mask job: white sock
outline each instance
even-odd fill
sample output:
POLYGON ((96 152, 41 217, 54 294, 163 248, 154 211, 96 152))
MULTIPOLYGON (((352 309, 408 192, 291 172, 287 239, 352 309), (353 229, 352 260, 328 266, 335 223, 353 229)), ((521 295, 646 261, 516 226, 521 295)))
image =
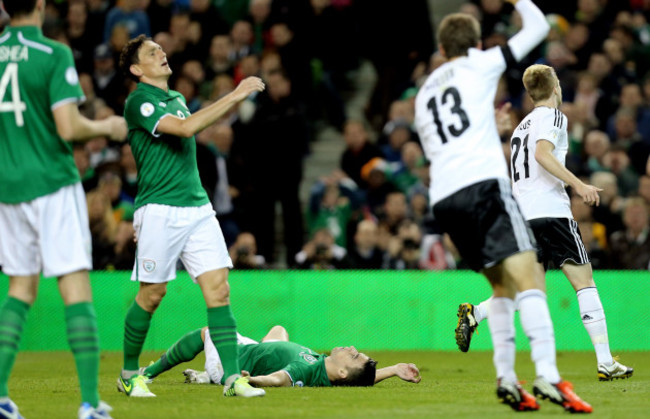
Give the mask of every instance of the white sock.
POLYGON ((474 316, 478 324, 479 324, 485 319, 489 316, 488 315, 490 303, 493 297, 491 297, 477 305, 474 306, 474 316))
POLYGON ((220 384, 224 374, 223 366, 222 365, 219 354, 208 333, 206 333, 204 344, 205 364, 205 369, 213 383, 220 384))
POLYGON ((517 294, 517 304, 520 314, 520 322, 529 340, 531 347, 531 357, 536 367, 536 375, 544 378, 554 384, 558 383, 560 379, 556 364, 555 342, 552 322, 546 300, 545 293, 537 289, 531 289, 517 294))
POLYGON ((598 292, 596 287, 588 287, 577 291, 577 296, 580 309, 580 315, 585 328, 589 334, 595 349, 598 364, 605 364, 610 365, 613 361, 610 350, 608 340, 608 335, 605 316, 598 292))
POLYGON ((515 304, 513 300, 508 298, 499 297, 490 299, 489 308, 488 322, 494 349, 494 355, 493 359, 496 370, 497 377, 513 383, 518 382, 514 368, 516 347, 514 339, 515 335, 514 318, 515 304))

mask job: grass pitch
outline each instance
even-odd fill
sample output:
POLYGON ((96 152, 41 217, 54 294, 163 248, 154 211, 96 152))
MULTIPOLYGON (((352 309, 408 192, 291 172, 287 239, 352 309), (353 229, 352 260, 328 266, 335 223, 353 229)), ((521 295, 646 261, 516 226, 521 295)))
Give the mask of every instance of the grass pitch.
MULTIPOLYGON (((121 367, 122 355, 116 352, 103 352, 100 373, 100 390, 102 399, 113 405, 113 418, 204 418, 331 417, 397 418, 401 417, 494 418, 510 415, 545 417, 568 415, 560 407, 548 402, 541 402, 541 410, 537 412, 517 413, 496 401, 492 352, 374 352, 369 354, 379 362, 380 367, 399 362, 413 362, 421 368, 422 381, 418 384, 406 383, 394 377, 372 388, 285 388, 267 389, 267 397, 256 399, 223 398, 220 385, 185 385, 182 371, 186 368, 203 369, 203 356, 199 355, 194 361, 181 365, 158 377, 149 388, 159 397, 148 399, 128 398, 116 391, 116 380, 121 367)), ((635 368, 635 374, 631 379, 600 383, 596 377, 595 355, 591 352, 566 352, 558 354, 558 362, 563 378, 573 382, 577 393, 594 407, 593 418, 650 418, 650 357, 648 352, 623 353, 620 361, 635 368)), ((76 372, 71 354, 66 352, 25 352, 19 354, 10 382, 10 394, 26 418, 76 418, 79 399, 76 372)), ((518 352, 517 370, 525 388, 531 391, 534 369, 527 353, 518 352)), ((146 353, 140 358, 143 363, 157 358, 161 353, 146 353)))

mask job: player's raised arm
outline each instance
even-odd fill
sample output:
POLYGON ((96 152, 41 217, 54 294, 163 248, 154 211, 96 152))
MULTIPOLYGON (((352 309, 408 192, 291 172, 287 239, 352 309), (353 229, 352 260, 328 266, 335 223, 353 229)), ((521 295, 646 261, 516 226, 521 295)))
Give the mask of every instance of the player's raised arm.
POLYGON ((514 7, 521 14, 523 26, 521 30, 508 41, 509 48, 515 61, 519 61, 525 57, 529 52, 545 39, 550 29, 550 26, 541 10, 530 0, 505 0, 514 5, 514 7))
POLYGON ((248 77, 240 82, 235 90, 209 106, 197 112, 185 119, 181 119, 171 114, 162 118, 156 130, 159 133, 167 134, 185 138, 191 137, 208 126, 214 123, 225 114, 235 105, 252 93, 263 91, 265 86, 262 80, 257 77, 248 77))
POLYGON ((125 139, 127 135, 127 127, 124 118, 117 116, 111 116, 103 120, 91 120, 80 114, 76 103, 67 103, 56 107, 52 111, 59 136, 66 141, 76 141, 92 139, 101 136, 105 136, 115 141, 121 141, 125 139))

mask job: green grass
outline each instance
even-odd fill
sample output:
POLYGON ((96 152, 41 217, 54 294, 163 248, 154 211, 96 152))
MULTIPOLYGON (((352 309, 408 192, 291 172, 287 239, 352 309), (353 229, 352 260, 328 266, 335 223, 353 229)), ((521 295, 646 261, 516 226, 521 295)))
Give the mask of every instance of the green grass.
MULTIPOLYGON (((220 385, 184 385, 182 371, 186 368, 204 369, 202 354, 190 363, 181 365, 157 378, 150 388, 159 397, 150 399, 131 399, 117 392, 115 382, 121 366, 121 353, 103 352, 100 374, 100 391, 104 400, 114 407, 113 418, 180 418, 357 417, 361 418, 438 417, 454 418, 459 417, 488 418, 510 415, 544 417, 566 415, 559 406, 543 401, 539 412, 516 413, 496 401, 492 352, 376 352, 369 354, 383 366, 403 361, 416 363, 421 368, 422 382, 418 384, 405 383, 395 377, 372 388, 290 388, 268 389, 266 397, 258 399, 223 398, 220 385)), ((558 354, 558 362, 563 378, 573 382, 577 393, 594 407, 594 418, 650 418, 650 357, 648 352, 623 353, 621 361, 636 368, 632 379, 600 383, 596 377, 594 353, 588 352, 566 352, 558 354)), ((10 382, 10 394, 26 418, 74 418, 79 402, 77 382, 72 356, 64 352, 27 352, 19 354, 10 382)), ((530 390, 535 373, 527 352, 518 354, 517 367, 520 380, 529 381, 523 386, 530 390)), ((157 353, 146 353, 140 358, 144 362, 158 357, 157 353)))

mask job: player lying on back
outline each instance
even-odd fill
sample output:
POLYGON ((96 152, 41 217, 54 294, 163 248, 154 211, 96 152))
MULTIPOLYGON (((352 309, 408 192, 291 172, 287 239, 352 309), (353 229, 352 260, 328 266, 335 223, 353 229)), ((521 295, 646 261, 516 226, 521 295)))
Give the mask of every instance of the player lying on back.
MULTIPOLYGON (((600 381, 609 381, 633 376, 633 369, 614 360, 610 352, 605 315, 593 277, 592 268, 576 222, 571 212, 569 197, 565 189, 565 185, 571 186, 587 205, 599 205, 599 189, 582 182, 565 167, 565 159, 568 148, 567 117, 558 109, 562 102, 562 90, 555 72, 551 67, 543 65, 532 65, 524 72, 523 83, 535 106, 514 131, 511 140, 511 162, 513 193, 536 238, 538 258, 546 270, 551 262, 564 273, 576 292, 582 321, 593 343, 597 358, 597 374, 600 381)), ((481 321, 486 318, 490 299, 476 306, 466 303, 460 305, 458 314, 459 320, 456 337, 459 349, 464 352, 468 350, 473 332, 481 321)))
MULTIPOLYGON (((280 387, 293 386, 304 387, 353 386, 371 386, 380 381, 396 376, 404 380, 416 383, 420 381, 419 369, 413 364, 400 363, 376 370, 376 361, 357 351, 353 346, 334 348, 329 355, 320 354, 306 347, 290 341, 286 329, 281 326, 274 326, 260 342, 238 335, 239 349, 239 358, 244 376, 249 376, 249 383, 258 387, 280 387)), ((143 375, 153 378, 179 364, 190 361, 201 351, 205 351, 206 361, 205 365, 206 371, 185 370, 186 382, 199 383, 223 383, 224 374, 219 355, 205 327, 186 334, 153 364, 141 370, 143 375)))

